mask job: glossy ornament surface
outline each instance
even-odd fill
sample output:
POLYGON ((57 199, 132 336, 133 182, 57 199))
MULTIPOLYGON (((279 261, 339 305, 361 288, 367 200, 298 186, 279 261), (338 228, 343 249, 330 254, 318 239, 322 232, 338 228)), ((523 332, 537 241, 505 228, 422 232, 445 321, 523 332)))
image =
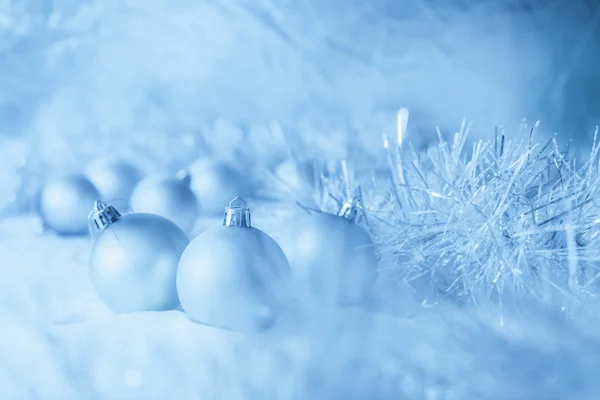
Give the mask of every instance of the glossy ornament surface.
POLYGON ((211 160, 201 159, 191 164, 188 169, 191 176, 191 187, 203 209, 203 213, 207 215, 220 215, 223 211, 223 205, 228 203, 231 199, 238 196, 243 197, 249 195, 251 190, 248 178, 230 166, 216 161, 211 160))
POLYGON ((179 304, 176 288, 176 276, 179 259, 189 240, 183 231, 168 219, 154 214, 136 214, 120 215, 114 207, 97 202, 90 216, 91 232, 97 232, 90 259, 90 278, 99 297, 116 313, 127 313, 145 311, 163 311, 175 309, 179 304))
POLYGON ((39 196, 39 212, 45 227, 61 235, 80 235, 85 234, 88 230, 88 214, 95 201, 99 199, 100 195, 94 185, 85 177, 81 175, 69 175, 49 180, 42 189, 39 196))
POLYGON ((356 224, 357 209, 353 203, 346 201, 337 215, 326 213, 315 213, 295 222, 291 231, 284 235, 281 244, 284 251, 290 261, 293 278, 309 301, 345 306, 357 306, 365 304, 370 298, 377 274, 377 259, 372 241, 363 228, 356 224))
POLYGON ((188 176, 182 176, 178 178, 165 175, 153 175, 142 180, 135 188, 130 198, 130 206, 133 211, 137 213, 149 213, 159 215, 172 221, 185 232, 190 232, 194 226, 200 214, 200 206, 193 191, 190 189, 190 181, 188 176))
POLYGON ((95 160, 86 167, 85 172, 86 177, 91 181, 100 193, 100 199, 105 202, 112 204, 118 209, 124 211, 128 210, 130 196, 134 188, 141 178, 142 174, 136 167, 122 160, 107 158, 100 158, 95 160))
POLYGON ((177 288, 182 307, 190 319, 200 324, 246 333, 258 332, 268 328, 275 322, 285 304, 290 274, 289 265, 285 255, 277 243, 264 232, 251 226, 249 210, 241 199, 234 199, 226 210, 223 226, 208 229, 195 238, 185 250, 179 263, 177 279, 177 288), (239 200, 241 205, 234 208, 233 204, 239 200))

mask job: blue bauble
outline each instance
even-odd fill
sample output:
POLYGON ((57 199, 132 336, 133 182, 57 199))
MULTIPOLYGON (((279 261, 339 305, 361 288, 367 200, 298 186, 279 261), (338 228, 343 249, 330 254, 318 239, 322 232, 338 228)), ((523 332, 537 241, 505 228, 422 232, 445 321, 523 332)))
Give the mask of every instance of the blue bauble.
POLYGON ((368 234, 356 223, 343 217, 326 213, 317 213, 295 221, 290 230, 284 234, 280 242, 285 253, 290 261, 293 279, 304 293, 307 300, 331 305, 352 306, 364 305, 371 297, 377 274, 377 260, 373 244, 368 234))
POLYGON ((80 235, 88 232, 88 214, 95 201, 99 199, 100 195, 93 184, 86 178, 81 175, 68 175, 47 181, 40 193, 39 198, 39 212, 45 227, 61 235, 80 235))
POLYGON ((250 227, 229 226, 210 228, 195 238, 185 250, 179 263, 177 279, 177 288, 182 307, 189 318, 197 323, 245 333, 259 332, 271 326, 280 314, 285 304, 289 288, 289 265, 285 255, 276 242, 261 230, 250 227))
POLYGON ((250 184, 248 178, 233 168, 225 164, 211 160, 202 159, 195 162, 189 166, 188 171, 191 176, 191 187, 198 200, 202 205, 204 213, 209 216, 220 215, 223 211, 223 207, 233 198, 237 196, 247 196, 251 193, 250 184))
POLYGON ((154 175, 143 179, 135 188, 130 199, 130 205, 133 211, 139 213, 149 213, 162 216, 170 220, 180 227, 185 232, 190 232, 194 226, 200 214, 200 206, 193 191, 192 191, 188 182, 184 179, 178 179, 165 175, 154 175))
MULTIPOLYGON (((99 297, 116 313, 125 313, 145 311, 162 311, 175 309, 179 304, 176 288, 176 276, 179 259, 189 241, 185 233, 172 222, 165 218, 154 214, 129 214, 107 221, 107 217, 95 219, 105 224, 95 242, 91 253, 90 264, 90 275, 92 283, 99 297)), ((107 210, 106 206, 102 205, 94 211, 97 216, 107 210)))
POLYGON ((85 176, 92 182, 99 192, 101 196, 101 200, 114 205, 117 209, 125 211, 129 206, 129 202, 130 196, 134 188, 141 178, 141 173, 133 165, 121 160, 109 158, 100 158, 95 160, 85 168, 85 176))

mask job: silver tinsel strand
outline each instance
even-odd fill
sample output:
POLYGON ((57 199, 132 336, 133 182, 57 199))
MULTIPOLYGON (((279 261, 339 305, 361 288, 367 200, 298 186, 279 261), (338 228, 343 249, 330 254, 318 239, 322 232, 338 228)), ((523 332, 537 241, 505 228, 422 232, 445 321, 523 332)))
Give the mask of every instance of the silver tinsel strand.
POLYGON ((387 210, 371 210, 377 222, 373 232, 383 252, 388 278, 411 284, 426 280, 435 288, 438 295, 434 302, 446 297, 477 304, 491 299, 501 303, 525 297, 534 297, 546 303, 559 303, 562 307, 596 295, 600 252, 598 237, 599 210, 598 144, 595 139, 591 154, 585 165, 578 166, 570 150, 560 151, 555 137, 545 143, 533 144, 534 134, 538 124, 527 130, 523 125, 518 137, 527 139, 517 141, 509 140, 501 129, 496 130, 496 141, 477 141, 467 150, 469 126, 465 122, 450 144, 439 135, 439 143, 424 154, 409 153, 401 148, 388 149, 389 173, 392 183, 387 210))

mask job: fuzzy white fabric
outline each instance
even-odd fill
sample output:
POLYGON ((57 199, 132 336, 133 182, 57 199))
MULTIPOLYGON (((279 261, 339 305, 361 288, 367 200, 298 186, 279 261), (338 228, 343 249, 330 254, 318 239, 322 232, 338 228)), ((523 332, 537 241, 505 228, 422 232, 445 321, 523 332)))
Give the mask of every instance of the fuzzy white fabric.
POLYGON ((522 304, 518 312, 460 307, 452 304, 443 304, 424 309, 408 291, 394 294, 377 310, 314 310, 308 315, 289 311, 271 331, 253 336, 245 336, 194 324, 180 311, 115 316, 101 303, 92 290, 87 273, 87 259, 90 243, 83 239, 62 239, 47 235, 39 236, 36 219, 5 220, 0 227, 2 237, 1 324, 0 396, 4 398, 35 399, 195 399, 200 398, 247 399, 266 398, 289 399, 396 399, 595 399, 600 388, 594 375, 599 365, 600 345, 596 329, 588 315, 563 314, 522 304))

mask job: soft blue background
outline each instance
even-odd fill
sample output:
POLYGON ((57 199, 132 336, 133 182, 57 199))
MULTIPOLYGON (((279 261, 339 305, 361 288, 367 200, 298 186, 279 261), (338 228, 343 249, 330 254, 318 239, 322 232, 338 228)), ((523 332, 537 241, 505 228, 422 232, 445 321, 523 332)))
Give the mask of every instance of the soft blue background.
POLYGON ((516 128, 521 118, 542 119, 548 131, 559 131, 579 137, 590 136, 598 115, 597 36, 594 32, 595 1, 481 1, 477 2, 301 0, 145 1, 1 0, 0 9, 0 130, 5 135, 36 135, 56 142, 55 136, 112 135, 117 132, 132 136, 142 131, 163 135, 168 131, 195 130, 218 117, 234 124, 265 124, 275 118, 293 129, 307 122, 323 130, 352 126, 378 138, 398 107, 410 108, 414 123, 429 128, 436 125, 455 129, 463 116, 474 119, 482 135, 498 124, 516 128))

